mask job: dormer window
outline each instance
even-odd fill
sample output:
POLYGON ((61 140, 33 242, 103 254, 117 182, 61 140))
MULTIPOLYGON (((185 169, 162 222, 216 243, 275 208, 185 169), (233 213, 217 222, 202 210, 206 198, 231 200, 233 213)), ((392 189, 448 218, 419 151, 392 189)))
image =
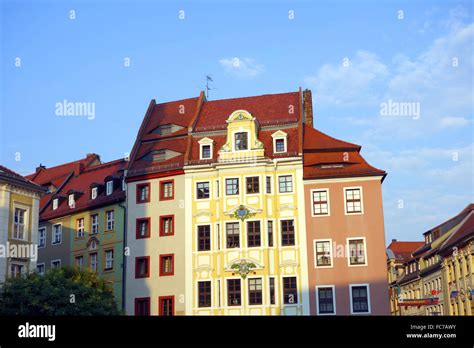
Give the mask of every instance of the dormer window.
POLYGON ((198 141, 200 148, 200 158, 201 160, 212 159, 213 155, 213 150, 214 140, 206 137, 198 141))
POLYGON ((283 153, 287 152, 287 133, 284 132, 280 130, 278 130, 278 131, 272 134, 273 142, 273 152, 276 153, 283 153))
POLYGON ((93 200, 97 198, 98 194, 98 189, 97 187, 93 187, 91 191, 91 199, 93 199, 93 200))
POLYGON ((210 159, 211 157, 211 145, 202 145, 201 150, 201 159, 210 159))
POLYGON ((56 198, 57 199, 53 199, 53 204, 52 209, 55 210, 58 208, 58 199, 56 198))
POLYGON ((69 194, 68 199, 68 204, 70 208, 74 208, 75 206, 75 199, 74 194, 69 194))
POLYGON ((106 186, 106 195, 111 195, 113 191, 113 181, 107 181, 106 186))
POLYGON ((159 150, 161 151, 156 151, 156 152, 152 154, 152 161, 164 161, 166 158, 166 151, 164 150, 159 150))
POLYGON ((248 150, 248 133, 246 132, 239 132, 235 133, 235 150, 238 151, 244 150, 248 150))
POLYGON ((159 127, 159 134, 162 135, 166 135, 172 133, 172 125, 164 125, 159 127))

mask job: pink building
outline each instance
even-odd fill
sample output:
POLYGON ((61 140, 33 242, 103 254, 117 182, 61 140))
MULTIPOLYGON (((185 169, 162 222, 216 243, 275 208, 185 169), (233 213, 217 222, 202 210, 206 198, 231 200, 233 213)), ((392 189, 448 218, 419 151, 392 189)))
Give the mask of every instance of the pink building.
POLYGON ((360 146, 333 138, 317 130, 312 127, 312 114, 311 91, 304 91, 304 106, 306 123, 304 129, 304 184, 306 217, 310 313, 316 315, 389 315, 389 300, 387 282, 383 211, 381 185, 386 173, 369 165, 360 154, 360 146))

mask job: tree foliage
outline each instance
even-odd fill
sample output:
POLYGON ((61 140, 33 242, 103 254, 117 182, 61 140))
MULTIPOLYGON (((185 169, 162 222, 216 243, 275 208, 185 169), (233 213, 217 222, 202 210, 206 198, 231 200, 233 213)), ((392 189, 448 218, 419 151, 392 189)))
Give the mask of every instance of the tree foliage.
POLYGON ((36 315, 40 316, 75 315, 79 316, 96 315, 117 315, 121 314, 117 307, 111 286, 105 281, 90 271, 81 271, 74 268, 67 267, 56 269, 50 269, 43 275, 33 273, 20 277, 7 279, 0 289, 0 315, 36 315))

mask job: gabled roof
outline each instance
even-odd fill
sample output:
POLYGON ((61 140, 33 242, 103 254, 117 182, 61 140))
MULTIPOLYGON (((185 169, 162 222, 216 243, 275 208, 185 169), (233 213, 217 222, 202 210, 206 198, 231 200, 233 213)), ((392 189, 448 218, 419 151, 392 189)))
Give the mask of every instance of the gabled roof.
POLYGON ((392 251, 397 261, 404 262, 408 261, 411 257, 411 255, 415 250, 424 245, 424 242, 420 241, 402 241, 392 240, 392 241, 387 248, 392 251))
POLYGON ((469 240, 474 239, 474 204, 469 204, 462 212, 462 214, 466 214, 465 218, 460 222, 460 226, 453 232, 439 248, 442 254, 449 254, 453 252, 453 247, 461 244, 469 240))
POLYGON ((303 145, 304 159, 304 179, 316 179, 361 176, 382 176, 382 180, 386 176, 386 172, 376 168, 367 163, 360 153, 361 146, 333 138, 320 131, 306 125, 304 127, 304 141, 303 145))
POLYGON ((89 167, 76 176, 71 177, 62 188, 52 195, 52 199, 61 196, 65 197, 70 193, 78 193, 75 198, 75 204, 74 208, 69 208, 67 199, 60 202, 57 209, 53 211, 51 203, 40 214, 40 220, 42 221, 64 216, 86 210, 95 209, 99 207, 108 205, 125 200, 125 193, 122 189, 122 185, 117 182, 112 195, 106 195, 105 190, 99 193, 96 199, 92 199, 90 186, 94 183, 104 183, 106 179, 119 178, 123 176, 123 172, 127 162, 123 159, 113 161, 89 167))
POLYGON ((9 169, 4 166, 0 165, 0 182, 6 182, 13 185, 19 186, 26 189, 40 193, 44 193, 45 189, 28 179, 13 171, 9 169))

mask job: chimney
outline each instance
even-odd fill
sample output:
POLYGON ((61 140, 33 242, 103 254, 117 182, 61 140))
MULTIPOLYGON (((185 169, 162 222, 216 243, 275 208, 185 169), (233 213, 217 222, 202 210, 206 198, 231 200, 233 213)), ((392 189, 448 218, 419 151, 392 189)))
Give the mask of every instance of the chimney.
POLYGON ((303 103, 304 115, 305 119, 304 120, 305 124, 311 127, 313 127, 313 116, 312 99, 312 95, 311 90, 307 89, 306 88, 303 92, 303 103))
POLYGON ((42 170, 46 168, 45 166, 40 163, 40 164, 36 169, 36 173, 37 173, 42 170))
POLYGON ((397 239, 392 239, 392 242, 397 242, 397 239))

